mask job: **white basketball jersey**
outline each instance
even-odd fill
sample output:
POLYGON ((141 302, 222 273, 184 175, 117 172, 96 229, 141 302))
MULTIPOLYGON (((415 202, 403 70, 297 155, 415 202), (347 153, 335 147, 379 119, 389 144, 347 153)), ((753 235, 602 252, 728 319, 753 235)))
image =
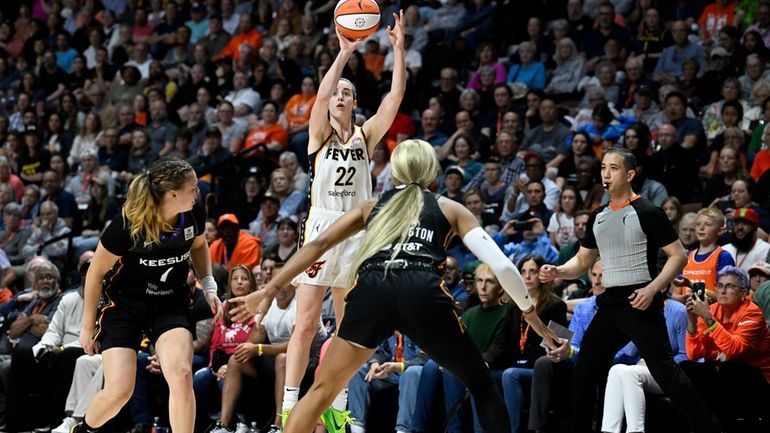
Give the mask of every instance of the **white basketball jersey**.
POLYGON ((311 206, 331 210, 343 212, 349 210, 356 204, 372 198, 372 185, 366 139, 360 127, 354 125, 354 131, 347 143, 340 143, 336 134, 332 133, 317 152, 309 156, 310 168, 310 182, 309 201, 311 206))

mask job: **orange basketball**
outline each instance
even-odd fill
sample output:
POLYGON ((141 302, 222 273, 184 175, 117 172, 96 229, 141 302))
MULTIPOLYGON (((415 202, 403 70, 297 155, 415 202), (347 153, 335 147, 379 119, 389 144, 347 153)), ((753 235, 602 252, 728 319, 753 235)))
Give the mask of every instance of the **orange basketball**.
POLYGON ((339 0, 335 8, 334 17, 335 24, 341 34, 349 39, 354 40, 364 38, 375 32, 378 28, 380 17, 380 10, 378 4, 373 0, 339 0))

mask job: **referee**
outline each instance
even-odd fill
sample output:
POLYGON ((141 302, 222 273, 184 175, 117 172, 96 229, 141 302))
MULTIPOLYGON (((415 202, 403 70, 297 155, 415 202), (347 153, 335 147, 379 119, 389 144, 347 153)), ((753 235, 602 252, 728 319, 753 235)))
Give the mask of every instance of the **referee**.
POLYGON ((689 379, 674 361, 663 313, 663 292, 686 263, 686 256, 677 236, 662 210, 632 191, 631 185, 636 173, 636 158, 629 150, 621 148, 613 148, 607 151, 602 161, 601 172, 604 185, 610 196, 610 202, 597 208, 589 219, 586 234, 577 255, 561 266, 545 265, 540 269, 540 280, 551 281, 556 278, 574 279, 585 273, 598 255, 602 257, 605 292, 596 299, 598 311, 586 331, 572 377, 571 426, 574 433, 590 433, 597 386, 606 379, 614 354, 630 340, 638 347, 653 376, 665 393, 686 415, 695 433, 710 433, 716 430, 705 404, 689 379), (664 249, 667 259, 661 271, 657 273, 656 260, 658 249, 664 249))

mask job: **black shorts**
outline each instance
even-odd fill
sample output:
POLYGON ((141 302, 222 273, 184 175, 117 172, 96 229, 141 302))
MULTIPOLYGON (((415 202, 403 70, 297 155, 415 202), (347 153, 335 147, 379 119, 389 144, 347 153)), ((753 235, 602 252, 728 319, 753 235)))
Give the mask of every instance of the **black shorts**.
POLYGON ((191 299, 189 294, 171 296, 154 300, 125 293, 114 287, 106 288, 99 305, 97 324, 93 339, 100 343, 101 352, 113 347, 128 348, 138 351, 142 341, 146 336, 153 345, 161 335, 167 331, 177 328, 184 328, 194 334, 194 324, 192 320, 192 306, 191 299))
POLYGON ((441 275, 431 271, 405 269, 407 270, 389 270, 386 278, 382 270, 370 270, 360 272, 355 284, 347 293, 344 317, 338 328, 337 335, 350 342, 368 348, 375 348, 397 329, 410 337, 420 347, 430 343, 452 344, 457 335, 464 332, 464 327, 456 313, 453 298, 446 288, 441 275))

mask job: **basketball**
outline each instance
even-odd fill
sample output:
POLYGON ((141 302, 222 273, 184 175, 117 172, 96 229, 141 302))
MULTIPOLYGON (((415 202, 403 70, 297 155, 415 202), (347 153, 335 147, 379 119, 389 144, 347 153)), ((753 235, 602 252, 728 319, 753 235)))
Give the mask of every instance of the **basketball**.
POLYGON ((351 40, 363 39, 376 31, 378 27, 380 19, 380 10, 378 4, 373 0, 340 0, 335 7, 334 18, 335 25, 341 34, 351 40))

